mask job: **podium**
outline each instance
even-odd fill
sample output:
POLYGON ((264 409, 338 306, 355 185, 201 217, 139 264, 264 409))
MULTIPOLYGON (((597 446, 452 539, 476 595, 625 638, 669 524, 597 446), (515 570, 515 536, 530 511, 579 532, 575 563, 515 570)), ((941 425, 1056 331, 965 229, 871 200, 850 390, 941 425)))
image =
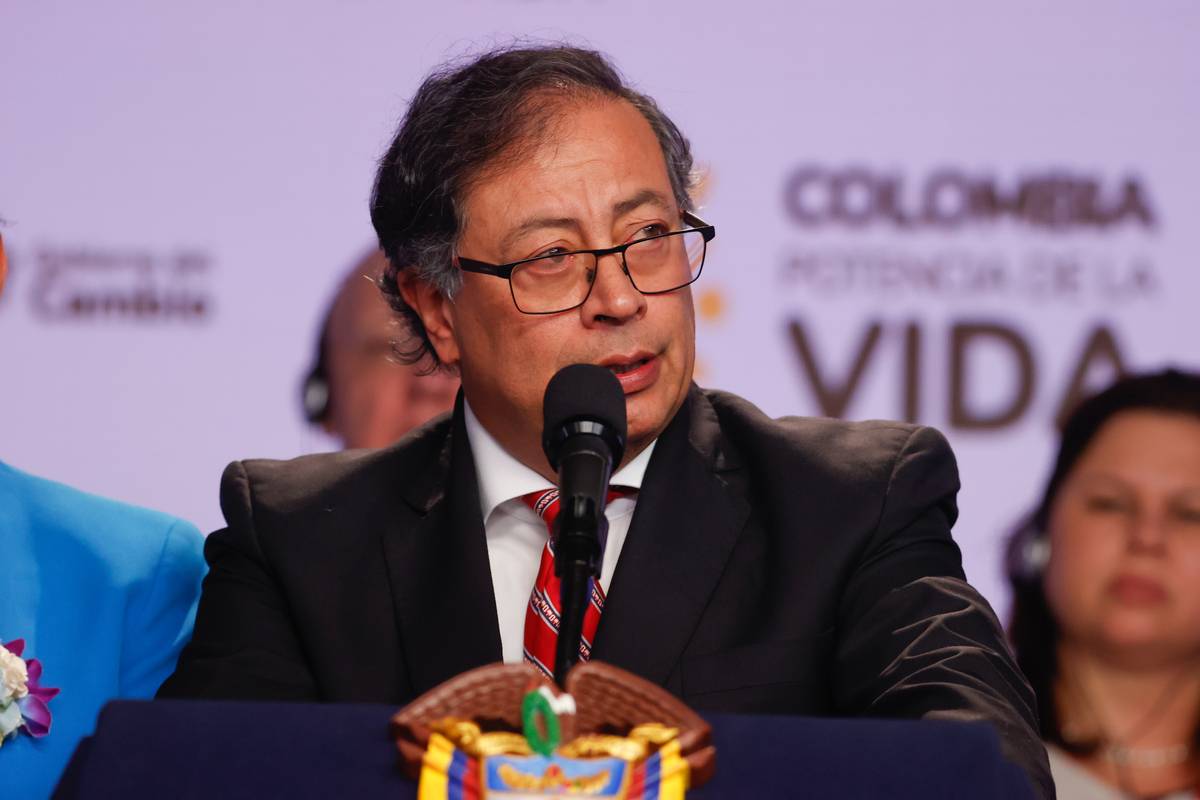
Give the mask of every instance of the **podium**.
MULTIPOLYGON (((401 776, 387 724, 395 708, 389 706, 198 701, 117 702, 109 703, 101 713, 95 733, 80 744, 58 785, 55 798, 166 797, 185 799, 289 797, 298 798, 362 797, 415 798, 416 784, 401 776)), ((997 733, 984 723, 810 718, 706 714, 717 749, 717 774, 706 786, 688 792, 689 798, 806 797, 819 798, 969 798, 1005 800, 1035 797, 1022 771, 1001 757, 997 733)))

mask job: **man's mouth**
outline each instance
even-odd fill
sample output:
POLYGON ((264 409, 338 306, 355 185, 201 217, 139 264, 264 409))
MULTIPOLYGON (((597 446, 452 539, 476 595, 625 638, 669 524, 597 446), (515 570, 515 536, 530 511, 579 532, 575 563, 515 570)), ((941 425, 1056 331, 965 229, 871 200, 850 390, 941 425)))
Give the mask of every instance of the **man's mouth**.
POLYGON ((606 365, 608 369, 617 375, 625 374, 633 371, 647 364, 651 358, 646 357, 632 361, 623 363, 606 365))
POLYGON ((604 359, 599 365, 608 369, 617 377, 626 395, 641 391, 655 384, 660 370, 659 359, 656 355, 643 351, 604 359))

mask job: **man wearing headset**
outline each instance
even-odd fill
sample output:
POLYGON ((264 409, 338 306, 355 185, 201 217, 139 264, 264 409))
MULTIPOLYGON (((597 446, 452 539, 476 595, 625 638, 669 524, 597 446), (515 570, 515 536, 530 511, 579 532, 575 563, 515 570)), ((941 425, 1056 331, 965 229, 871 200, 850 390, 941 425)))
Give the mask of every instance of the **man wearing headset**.
POLYGON ((302 385, 302 403, 306 418, 340 440, 344 448, 376 448, 392 444, 408 431, 452 408, 459 383, 457 378, 444 371, 425 372, 420 365, 405 365, 393 358, 397 340, 405 335, 375 284, 387 261, 379 249, 373 248, 348 271, 324 317, 313 365, 302 385))

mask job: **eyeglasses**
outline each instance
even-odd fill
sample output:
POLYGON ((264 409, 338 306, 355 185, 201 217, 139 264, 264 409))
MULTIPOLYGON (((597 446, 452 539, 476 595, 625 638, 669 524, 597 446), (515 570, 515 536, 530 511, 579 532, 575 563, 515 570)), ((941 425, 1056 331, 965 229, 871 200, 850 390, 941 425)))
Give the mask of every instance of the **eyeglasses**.
POLYGON ((514 302, 519 311, 528 314, 551 314, 570 310, 585 304, 595 282, 600 257, 619 253, 623 270, 637 290, 644 295, 661 294, 677 290, 694 282, 700 276, 705 257, 707 243, 715 237, 715 228, 689 213, 683 213, 683 223, 691 227, 681 230, 649 235, 609 248, 550 253, 503 265, 496 265, 461 257, 456 258, 459 267, 465 271, 508 279, 514 302))

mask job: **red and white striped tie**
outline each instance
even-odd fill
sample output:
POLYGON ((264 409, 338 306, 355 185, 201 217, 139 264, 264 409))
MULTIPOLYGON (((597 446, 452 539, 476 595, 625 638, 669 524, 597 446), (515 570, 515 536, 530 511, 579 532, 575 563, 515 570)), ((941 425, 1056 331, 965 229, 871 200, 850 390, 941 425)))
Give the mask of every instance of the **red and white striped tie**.
MULTIPOLYGON (((542 518, 552 535, 543 550, 537 576, 528 605, 524 629, 524 658, 537 667, 548 677, 552 679, 559 627, 561 583, 554 570, 553 527, 559 511, 559 491, 555 488, 525 495, 521 499, 542 518)), ((590 583, 590 602, 585 612, 580 649, 580 661, 588 661, 605 600, 605 594, 597 579, 591 578, 590 583)), ((607 501, 633 494, 634 489, 610 489, 607 501)))

